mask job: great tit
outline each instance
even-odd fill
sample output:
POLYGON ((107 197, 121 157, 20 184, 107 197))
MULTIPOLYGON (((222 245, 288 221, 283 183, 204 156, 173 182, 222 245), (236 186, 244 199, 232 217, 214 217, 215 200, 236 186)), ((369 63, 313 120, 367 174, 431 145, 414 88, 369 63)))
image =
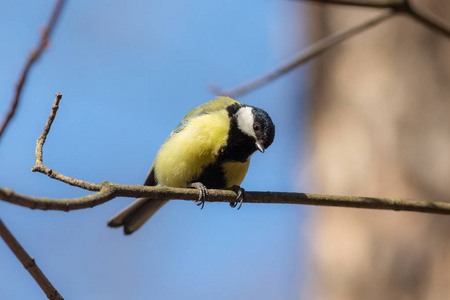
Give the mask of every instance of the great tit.
MULTIPOLYGON (((203 204, 207 194, 207 189, 234 189, 238 194, 238 200, 243 201, 243 190, 240 186, 248 170, 251 155, 257 150, 263 152, 273 143, 275 132, 275 127, 269 115, 262 109, 240 103, 228 97, 222 96, 214 100, 199 106, 188 112, 181 122, 169 136, 158 152, 144 183, 145 186, 196 187, 200 192, 200 199, 203 204)), ((141 198, 110 219, 107 226, 114 227, 124 227, 124 234, 130 234, 138 229, 159 209, 168 201, 153 200, 149 198, 141 198)), ((235 202, 232 206, 237 206, 235 202)))

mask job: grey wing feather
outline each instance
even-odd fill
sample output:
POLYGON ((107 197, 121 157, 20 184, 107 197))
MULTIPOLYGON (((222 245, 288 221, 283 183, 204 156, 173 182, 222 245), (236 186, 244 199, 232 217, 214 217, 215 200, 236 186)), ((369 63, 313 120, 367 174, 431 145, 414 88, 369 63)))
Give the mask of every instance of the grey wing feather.
MULTIPOLYGON (((141 198, 136 201, 110 219, 107 224, 111 227, 119 227, 124 226, 124 234, 130 234, 138 229, 157 211, 168 201, 164 201, 156 200, 149 198, 141 198)), ((153 164, 143 185, 152 186, 156 185, 156 182, 154 173, 153 164)))

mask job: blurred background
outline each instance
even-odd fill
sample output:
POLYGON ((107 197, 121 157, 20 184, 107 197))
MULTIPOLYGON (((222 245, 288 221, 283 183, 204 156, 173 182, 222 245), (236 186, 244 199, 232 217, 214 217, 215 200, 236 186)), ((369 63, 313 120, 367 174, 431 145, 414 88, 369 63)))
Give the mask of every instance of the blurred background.
MULTIPOLYGON (((271 1, 197 1, 67 1, 48 48, 30 73, 17 114, 0 143, 0 184, 22 194, 62 198, 82 196, 88 193, 30 171, 34 163, 35 143, 48 117, 56 91, 63 94, 61 106, 44 149, 45 164, 63 174, 94 182, 108 181, 127 184, 142 184, 161 144, 189 110, 216 97, 207 87, 214 82, 226 88, 235 86, 272 68, 304 45, 300 29, 301 12, 298 3, 271 1)), ((301 238, 307 213, 305 208, 288 205, 244 205, 239 212, 225 204, 208 203, 202 211, 190 201, 171 201, 143 228, 131 236, 124 236, 122 231, 105 226, 108 219, 135 199, 120 198, 93 209, 68 212, 36 211, 0 202, 1 218, 63 296, 67 299, 237 299, 295 299, 303 273, 301 254, 306 251, 301 238)), ((243 187, 248 190, 275 191, 298 191, 296 176, 298 172, 299 132, 304 119, 301 115, 304 76, 298 70, 282 80, 239 99, 244 103, 260 107, 269 112, 277 127, 276 140, 264 155, 255 153, 243 187)), ((56 1, 3 1, 0 5, 0 35, 2 39, 0 70, 1 119, 9 108, 15 84, 27 56, 34 47, 56 1)), ((2 241, 0 245, 0 299, 45 299, 44 294, 2 241)))
MULTIPOLYGON (((315 40, 357 24, 377 13, 372 10, 347 7, 334 7, 296 1, 133 1, 113 2, 103 1, 67 1, 48 48, 29 75, 16 116, 0 141, 0 185, 22 194, 60 198, 78 197, 88 193, 30 171, 34 163, 35 143, 47 119, 56 91, 63 94, 61 105, 44 149, 44 164, 63 174, 93 182, 107 181, 141 185, 160 146, 188 110, 214 98, 208 87, 212 82, 229 89, 269 71, 315 40)), ((283 205, 245 204, 239 212, 225 204, 207 203, 202 211, 190 201, 172 201, 131 237, 105 226, 108 219, 135 199, 118 198, 95 208, 69 212, 36 211, 0 202, 0 217, 65 299, 447 299, 450 294, 450 242, 448 217, 413 213, 283 205)), ((357 36, 276 81, 236 99, 267 110, 276 125, 276 140, 265 154, 255 153, 243 186, 246 190, 307 192, 384 197, 397 197, 449 201, 450 155, 450 40, 404 17, 396 17, 357 36)), ((54 5, 54 1, 0 2, 0 95, 0 118, 7 112, 18 76, 31 49, 35 46, 54 5)), ((44 294, 4 243, 0 242, 0 299, 46 299, 44 294)), ((450 3, 426 0, 417 3, 448 18, 450 3)))

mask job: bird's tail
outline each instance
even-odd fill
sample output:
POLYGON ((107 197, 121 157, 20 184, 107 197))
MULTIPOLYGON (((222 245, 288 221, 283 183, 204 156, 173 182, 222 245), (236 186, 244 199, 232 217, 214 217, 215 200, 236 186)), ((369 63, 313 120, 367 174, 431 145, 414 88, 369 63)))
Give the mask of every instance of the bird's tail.
POLYGON ((141 198, 136 201, 126 208, 117 214, 108 221, 107 225, 111 227, 124 227, 124 233, 128 235, 132 233, 138 229, 157 211, 165 204, 169 201, 166 200, 164 201, 149 199, 151 198, 141 198))

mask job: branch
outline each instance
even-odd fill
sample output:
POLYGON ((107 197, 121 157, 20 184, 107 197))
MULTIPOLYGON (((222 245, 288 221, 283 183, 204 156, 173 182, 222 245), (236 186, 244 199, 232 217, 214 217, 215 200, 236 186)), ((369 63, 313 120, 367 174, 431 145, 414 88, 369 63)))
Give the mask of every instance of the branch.
POLYGON ((63 298, 53 286, 36 264, 34 258, 31 258, 0 219, 0 235, 11 250, 34 279, 45 293, 49 299, 55 299, 62 300, 63 298))
POLYGON ((30 69, 40 56, 49 43, 49 38, 55 26, 57 20, 60 14, 62 7, 64 3, 64 0, 59 0, 56 5, 54 9, 48 24, 45 28, 43 32, 39 43, 36 49, 32 50, 21 74, 16 85, 16 90, 12 100, 10 109, 6 115, 2 125, 0 129, 0 139, 4 132, 10 121, 13 117, 15 113, 20 100, 22 89, 25 82, 30 69))
POLYGON ((36 144, 35 157, 35 166, 30 169, 34 172, 39 172, 45 174, 50 177, 58 180, 73 186, 79 187, 87 190, 94 191, 99 191, 101 187, 100 184, 96 184, 87 182, 82 180, 75 179, 61 174, 47 167, 43 163, 43 147, 52 124, 56 116, 56 114, 59 108, 59 104, 62 97, 62 93, 56 93, 54 103, 51 112, 42 132, 38 139, 36 144))
POLYGON ((353 36, 361 32, 374 26, 391 17, 396 13, 394 10, 388 10, 373 18, 368 20, 361 24, 350 29, 336 33, 321 40, 306 48, 295 56, 295 57, 275 70, 259 78, 244 84, 230 91, 223 91, 214 85, 209 88, 216 94, 227 95, 234 98, 257 88, 285 74, 300 65, 319 55, 325 51, 353 36))
POLYGON ((117 197, 115 193, 114 186, 109 187, 106 181, 100 189, 98 193, 93 194, 78 198, 64 199, 53 199, 45 197, 36 197, 23 195, 15 193, 13 190, 0 187, 0 199, 13 204, 34 209, 67 211, 87 208, 96 206, 104 203, 117 197))
MULTIPOLYGON (((105 182, 98 184, 68 177, 52 170, 43 165, 43 147, 57 112, 62 95, 57 92, 50 115, 42 132, 37 141, 36 152, 36 164, 32 171, 41 172, 50 177, 80 188, 98 192, 80 198, 64 199, 56 199, 32 197, 15 193, 11 189, 0 188, 0 199, 18 205, 34 209, 67 211, 87 208, 99 205, 117 197, 131 197, 136 198, 147 197, 157 200, 167 200, 171 199, 198 200, 198 191, 194 189, 176 188, 157 186, 124 185, 105 182)), ((342 196, 295 193, 269 192, 246 192, 245 203, 273 203, 349 207, 360 208, 410 211, 441 214, 450 214, 450 203, 409 200, 396 198, 377 198, 342 196)), ((235 202, 237 193, 229 190, 218 190, 210 189, 207 202, 235 202)))
POLYGON ((434 31, 445 36, 445 37, 450 38, 450 25, 443 20, 438 17, 434 14, 425 10, 425 9, 419 7, 412 2, 408 0, 405 1, 404 11, 417 21, 434 31))
POLYGON ((287 73, 302 64, 319 55, 330 48, 350 37, 385 20, 395 12, 401 13, 405 13, 410 17, 434 31, 450 39, 450 25, 432 13, 425 10, 417 6, 410 0, 387 0, 383 1, 371 0, 302 0, 304 1, 320 3, 342 5, 360 7, 383 8, 389 8, 392 14, 385 17, 381 15, 360 25, 343 32, 325 38, 300 52, 295 58, 271 72, 261 77, 237 87, 230 91, 224 91, 215 84, 210 85, 210 89, 213 93, 223 95, 228 95, 233 98, 239 96, 255 89, 287 73))
POLYGON ((411 0, 384 0, 386 1, 368 0, 304 0, 302 1, 321 3, 360 7, 383 8, 390 8, 399 12, 403 12, 408 14, 409 16, 433 30, 449 38, 450 36, 450 25, 443 20, 438 17, 434 14, 418 6, 411 0))
MULTIPOLYGON (((117 197, 131 197, 135 198, 150 197, 155 200, 198 200, 198 191, 194 189, 154 186, 126 185, 103 182, 102 187, 99 192, 81 198, 65 199, 56 199, 33 197, 18 194, 8 189, 0 188, 0 199, 18 205, 35 209, 69 211, 93 207, 104 203, 117 197)), ((302 193, 268 192, 246 192, 245 197, 245 203, 297 204, 308 205, 358 208, 403 211, 408 211, 439 214, 450 214, 450 203, 444 202, 435 202, 403 199, 397 198, 381 198, 346 196, 326 195, 302 193)), ((236 201, 236 193, 229 190, 220 190, 210 189, 206 202, 232 202, 236 201)))
POLYGON ((404 4, 404 0, 387 0, 383 1, 375 0, 304 0, 302 1, 311 2, 331 4, 350 6, 364 7, 379 8, 394 8, 400 6, 404 4))

